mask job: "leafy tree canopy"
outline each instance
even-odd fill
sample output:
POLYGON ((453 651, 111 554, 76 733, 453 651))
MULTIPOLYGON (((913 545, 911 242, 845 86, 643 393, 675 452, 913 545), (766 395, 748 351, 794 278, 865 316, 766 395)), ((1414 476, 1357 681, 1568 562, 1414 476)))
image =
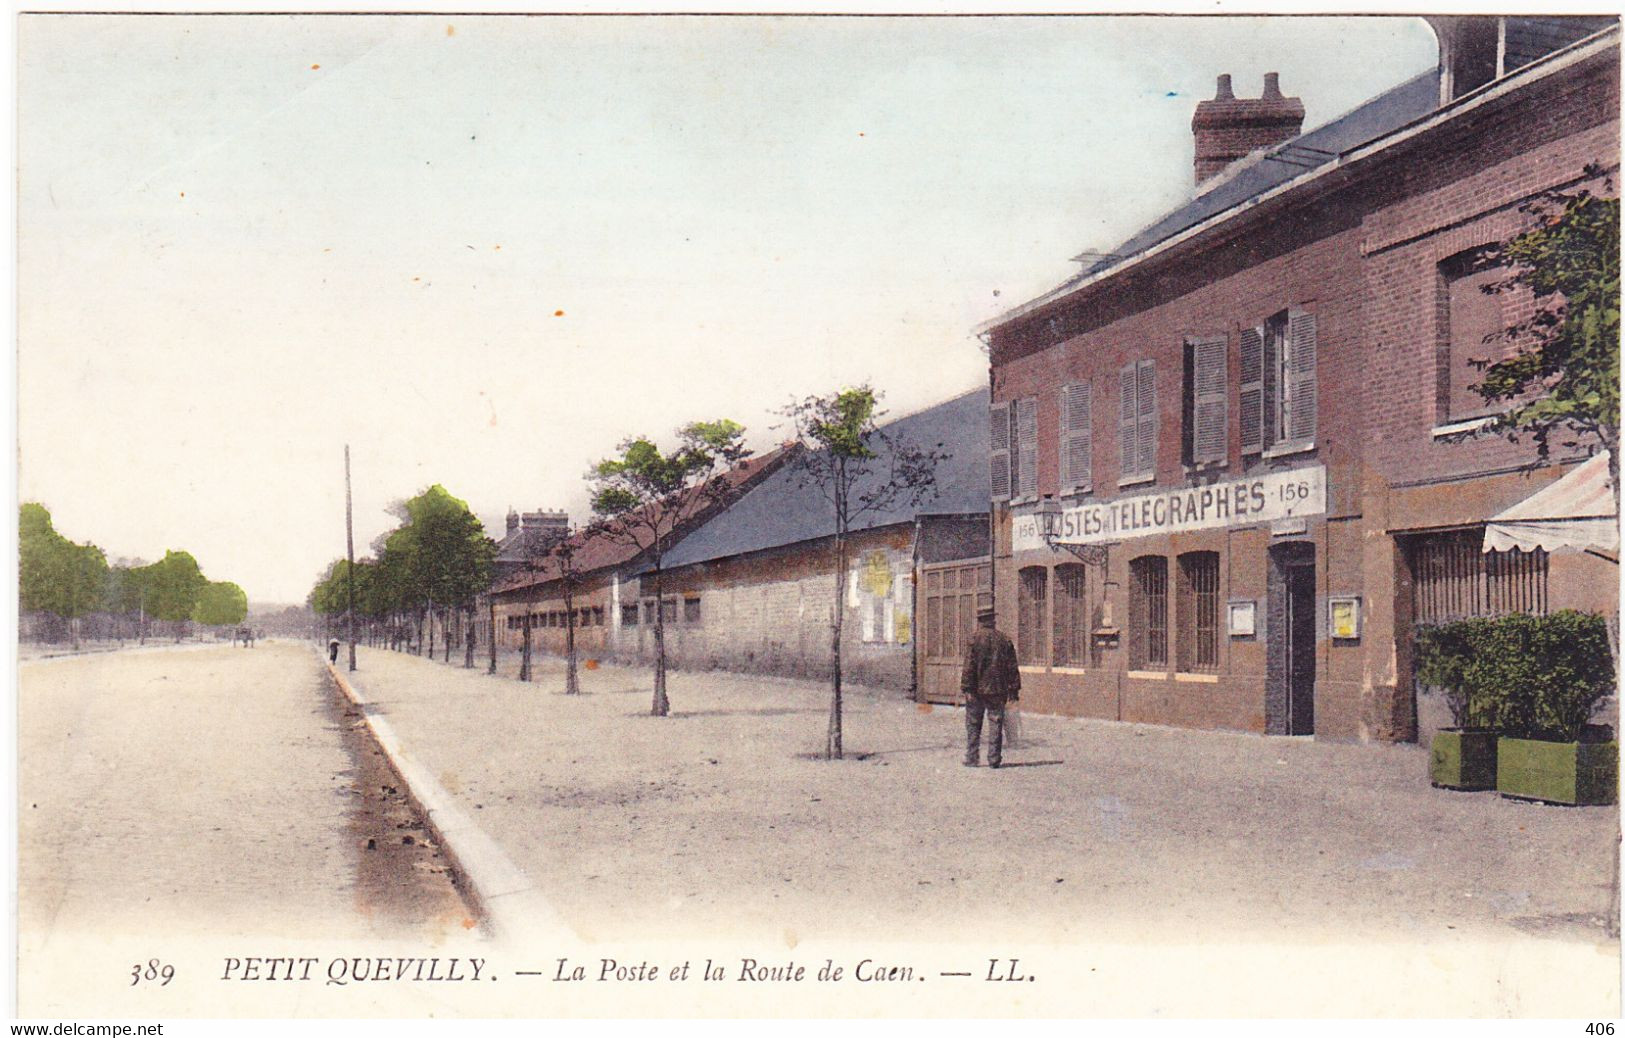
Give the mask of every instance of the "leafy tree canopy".
POLYGON ((247 617, 247 594, 240 586, 228 581, 208 583, 200 592, 192 613, 192 619, 199 623, 214 626, 237 625, 247 617))
POLYGON ((1611 453, 1610 470, 1617 506, 1619 494, 1618 439, 1620 407, 1620 201, 1583 191, 1549 193, 1522 207, 1538 219, 1537 225, 1488 251, 1484 264, 1510 266, 1509 276, 1486 290, 1499 293, 1526 286, 1535 295, 1535 314, 1507 331, 1503 337, 1517 347, 1514 355, 1486 367, 1482 380, 1473 387, 1484 399, 1509 405, 1487 428, 1516 439, 1519 433, 1530 433, 1542 458, 1548 455, 1551 435, 1564 430, 1593 438, 1611 453))
POLYGON ((103 607, 109 568, 103 551, 92 543, 76 544, 55 531, 48 509, 37 503, 24 503, 19 511, 19 595, 22 608, 37 611, 49 611, 65 618, 79 617, 103 607))
POLYGON ((208 583, 193 556, 185 551, 166 551, 164 559, 138 570, 147 589, 146 610, 151 615, 164 621, 184 621, 190 619, 199 596, 208 583))

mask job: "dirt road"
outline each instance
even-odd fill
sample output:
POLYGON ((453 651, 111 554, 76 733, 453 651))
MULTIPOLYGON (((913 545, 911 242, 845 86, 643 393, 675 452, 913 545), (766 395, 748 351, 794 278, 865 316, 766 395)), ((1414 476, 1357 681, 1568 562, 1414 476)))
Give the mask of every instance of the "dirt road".
POLYGON ((29 1007, 33 987, 58 992, 76 949, 128 939, 160 952, 180 941, 251 935, 257 940, 433 939, 463 932, 470 913, 390 770, 307 647, 266 642, 251 650, 226 647, 86 656, 22 665, 19 692, 19 1002, 29 1007))

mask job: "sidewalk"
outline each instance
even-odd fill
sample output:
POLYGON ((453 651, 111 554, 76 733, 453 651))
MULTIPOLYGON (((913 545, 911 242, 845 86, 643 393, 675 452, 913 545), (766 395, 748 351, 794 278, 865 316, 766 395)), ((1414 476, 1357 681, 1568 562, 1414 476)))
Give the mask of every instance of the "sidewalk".
POLYGON ((651 718, 649 673, 610 665, 581 672, 584 695, 562 696, 562 663, 544 658, 531 684, 418 657, 362 648, 358 678, 402 746, 497 846, 568 926, 596 941, 718 936, 975 941, 1003 932, 1038 941, 1181 939, 1403 941, 1460 938, 1576 942, 1618 956, 1607 929, 1619 817, 1615 808, 1561 809, 1430 788, 1425 751, 1417 746, 1336 744, 1026 715, 1023 741, 1000 771, 963 768, 961 712, 860 695, 847 700, 845 762, 810 759, 822 745, 829 694, 819 684, 717 672, 670 674, 671 718, 651 718))

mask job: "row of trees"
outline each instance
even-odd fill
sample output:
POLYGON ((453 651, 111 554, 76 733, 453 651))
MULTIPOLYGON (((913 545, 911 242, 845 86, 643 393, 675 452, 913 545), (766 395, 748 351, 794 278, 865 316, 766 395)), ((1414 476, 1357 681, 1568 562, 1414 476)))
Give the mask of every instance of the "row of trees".
POLYGON ((334 561, 312 591, 308 603, 317 614, 329 618, 329 626, 349 613, 353 593, 354 615, 359 628, 353 634, 364 641, 433 656, 437 625, 447 662, 457 633, 464 635, 466 666, 473 666, 473 613, 476 597, 490 586, 496 547, 466 503, 436 484, 391 509, 401 523, 372 543, 373 555, 351 565, 345 558, 334 561))
MULTIPOLYGON (((741 424, 726 419, 683 425, 669 451, 645 435, 622 440, 616 456, 598 462, 588 473, 593 519, 585 526, 546 540, 521 533, 520 545, 533 599, 545 591, 563 596, 566 631, 566 694, 579 691, 575 645, 576 597, 582 583, 577 554, 595 538, 629 547, 649 561, 648 580, 655 601, 664 602, 664 558, 691 523, 732 502, 745 484, 729 475, 750 456, 741 424)), ((311 593, 310 606, 332 622, 353 608, 366 641, 433 656, 437 612, 446 662, 458 627, 466 634, 464 667, 473 667, 475 596, 489 588, 496 548, 466 504, 436 485, 396 507, 402 525, 374 543, 374 556, 354 564, 337 559, 311 593)), ((842 642, 848 533, 869 514, 918 503, 933 491, 940 451, 900 440, 879 424, 878 393, 866 385, 793 403, 782 412, 795 426, 798 450, 789 462, 802 486, 817 486, 830 505, 831 563, 830 656, 831 692, 825 755, 842 757, 842 642)), ((669 715, 664 609, 654 609, 653 716, 669 715)), ((520 680, 532 679, 532 608, 523 612, 520 680)), ((491 671, 496 671, 493 629, 491 671)))
POLYGON ((55 531, 49 511, 42 504, 24 503, 19 511, 19 577, 20 605, 23 612, 35 614, 38 634, 48 641, 69 641, 78 649, 86 617, 101 617, 104 635, 121 639, 127 636, 145 640, 151 621, 162 622, 177 639, 186 635, 190 623, 212 626, 238 625, 247 616, 247 595, 235 582, 207 580, 193 556, 183 551, 168 551, 159 563, 109 563, 103 550, 91 542, 76 543, 55 531))

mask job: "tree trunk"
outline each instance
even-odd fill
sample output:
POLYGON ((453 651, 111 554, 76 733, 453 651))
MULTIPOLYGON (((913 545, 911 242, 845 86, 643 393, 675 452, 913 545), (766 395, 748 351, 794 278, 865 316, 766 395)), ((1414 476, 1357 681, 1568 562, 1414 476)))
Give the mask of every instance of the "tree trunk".
POLYGON ((575 641, 576 617, 573 594, 569 591, 567 583, 566 599, 567 615, 566 640, 566 683, 565 694, 570 695, 578 694, 579 690, 575 641))
POLYGON ((488 597, 489 645, 490 653, 489 657, 488 674, 494 676, 497 672, 497 640, 494 605, 494 597, 488 597))
POLYGON ((472 606, 466 612, 465 651, 464 669, 472 669, 474 664, 474 657, 476 646, 476 625, 472 606))
POLYGON ((836 760, 843 759, 842 704, 842 637, 844 625, 844 595, 847 576, 845 536, 843 529, 838 529, 836 537, 836 580, 834 606, 832 618, 831 667, 831 701, 826 743, 826 759, 836 760))
POLYGON ((1599 429, 1598 435, 1604 447, 1609 453, 1608 467, 1609 471, 1609 479, 1616 506, 1616 524, 1620 518, 1620 471, 1619 448, 1619 431, 1617 426, 1604 426, 1599 429))
POLYGON ((522 641, 519 680, 526 682, 531 681, 531 646, 532 636, 531 625, 531 612, 527 605, 522 621, 522 641))
POLYGON ((663 575, 660 556, 656 555, 654 571, 656 596, 655 611, 655 650, 656 650, 653 703, 651 712, 653 716, 665 717, 669 715, 669 701, 666 688, 666 659, 664 637, 664 612, 663 575))
POLYGON ((451 607, 447 606, 442 611, 443 659, 443 663, 449 664, 452 636, 452 618, 451 607))

